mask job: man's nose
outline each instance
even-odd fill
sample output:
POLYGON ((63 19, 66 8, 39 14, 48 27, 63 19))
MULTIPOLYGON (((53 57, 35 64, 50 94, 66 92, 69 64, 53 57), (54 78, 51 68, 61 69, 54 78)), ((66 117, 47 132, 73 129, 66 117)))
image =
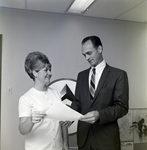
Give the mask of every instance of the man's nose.
POLYGON ((88 55, 85 56, 86 60, 89 60, 90 56, 88 55))

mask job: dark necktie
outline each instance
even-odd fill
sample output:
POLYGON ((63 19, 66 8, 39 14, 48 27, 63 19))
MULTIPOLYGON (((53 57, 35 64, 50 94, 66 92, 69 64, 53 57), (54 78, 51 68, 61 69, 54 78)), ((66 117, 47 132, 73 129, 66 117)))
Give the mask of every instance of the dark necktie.
POLYGON ((90 89, 89 87, 91 100, 93 103, 93 100, 95 92, 95 67, 94 69, 93 67, 92 72, 90 83, 90 89))

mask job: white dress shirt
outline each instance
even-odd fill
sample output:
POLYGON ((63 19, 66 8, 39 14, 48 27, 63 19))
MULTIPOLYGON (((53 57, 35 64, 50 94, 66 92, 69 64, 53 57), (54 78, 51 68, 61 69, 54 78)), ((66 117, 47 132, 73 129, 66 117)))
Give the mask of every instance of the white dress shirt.
MULTIPOLYGON (((95 90, 96 90, 101 76, 104 69, 106 65, 106 63, 104 59, 103 61, 94 68, 96 69, 95 72, 96 70, 95 79, 95 90)), ((89 85, 90 87, 90 83, 92 72, 92 70, 94 67, 91 67, 89 74, 89 85)))

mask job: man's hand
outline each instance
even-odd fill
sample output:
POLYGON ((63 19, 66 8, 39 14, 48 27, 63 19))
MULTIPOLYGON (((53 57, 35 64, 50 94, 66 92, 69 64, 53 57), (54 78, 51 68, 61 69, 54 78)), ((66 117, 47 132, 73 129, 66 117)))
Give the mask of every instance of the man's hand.
POLYGON ((97 111, 92 111, 88 113, 81 118, 80 121, 83 121, 88 123, 93 124, 99 119, 99 112, 97 111))

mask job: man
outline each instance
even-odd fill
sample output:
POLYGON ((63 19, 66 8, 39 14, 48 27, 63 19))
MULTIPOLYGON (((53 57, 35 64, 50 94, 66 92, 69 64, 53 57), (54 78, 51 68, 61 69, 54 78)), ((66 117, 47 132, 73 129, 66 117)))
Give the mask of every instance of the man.
POLYGON ((77 142, 79 150, 120 150, 120 141, 119 130, 117 120, 118 119, 127 114, 128 110, 128 80, 126 72, 122 70, 114 68, 108 65, 103 58, 102 54, 103 48, 101 41, 97 36, 90 36, 83 39, 82 44, 82 53, 91 66, 89 69, 83 71, 78 74, 76 89, 75 95, 76 99, 72 104, 71 107, 75 110, 79 112, 85 116, 78 121, 77 137, 77 142), (92 77, 92 82, 91 80, 92 77))

